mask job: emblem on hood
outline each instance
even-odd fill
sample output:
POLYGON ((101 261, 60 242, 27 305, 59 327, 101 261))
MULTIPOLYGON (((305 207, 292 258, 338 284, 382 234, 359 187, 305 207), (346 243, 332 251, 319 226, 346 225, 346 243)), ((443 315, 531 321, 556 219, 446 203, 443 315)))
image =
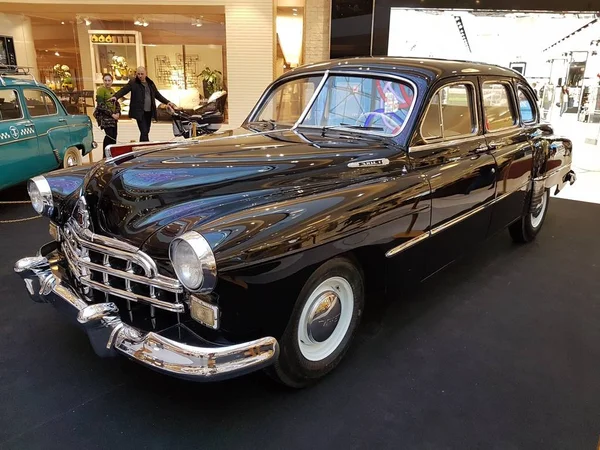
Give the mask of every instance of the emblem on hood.
POLYGON ((75 208, 74 215, 73 213, 75 219, 82 229, 89 229, 90 225, 89 214, 87 207, 87 204, 84 197, 80 197, 75 208))
POLYGON ((384 166, 389 165, 389 160, 386 158, 377 158, 379 159, 366 160, 362 161, 352 162, 348 164, 348 167, 353 168, 359 168, 373 166, 384 166))

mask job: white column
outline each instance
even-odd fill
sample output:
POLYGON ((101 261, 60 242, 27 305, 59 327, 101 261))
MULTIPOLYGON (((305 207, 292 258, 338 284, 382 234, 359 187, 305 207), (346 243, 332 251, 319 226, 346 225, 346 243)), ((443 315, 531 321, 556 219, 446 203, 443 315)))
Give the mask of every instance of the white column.
POLYGON ((33 75, 37 78, 39 78, 36 55, 36 51, 34 43, 31 22, 28 17, 21 15, 0 13, 0 34, 7 36, 12 36, 14 40, 15 50, 18 65, 24 67, 29 67, 33 75))
POLYGON ((228 84, 229 125, 237 126, 242 123, 268 84, 273 80, 274 66, 274 23, 273 0, 231 0, 225 5, 227 70, 228 84))

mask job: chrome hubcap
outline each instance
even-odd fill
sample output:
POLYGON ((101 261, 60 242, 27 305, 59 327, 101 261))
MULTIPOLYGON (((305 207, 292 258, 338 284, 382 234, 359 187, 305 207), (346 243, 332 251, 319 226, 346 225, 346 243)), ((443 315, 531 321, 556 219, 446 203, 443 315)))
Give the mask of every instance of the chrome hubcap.
POLYGON ((67 166, 70 167, 76 166, 76 160, 73 156, 69 156, 67 159, 67 166))
POLYGON ((318 343, 326 341, 332 334, 337 326, 342 310, 340 299, 336 292, 332 291, 326 291, 320 295, 314 303, 308 315, 307 331, 307 335, 311 342, 318 343))
POLYGON ((300 316, 297 333, 298 345, 303 357, 310 361, 322 361, 336 351, 342 343, 351 324, 354 310, 354 293, 351 285, 345 278, 335 276, 325 280, 314 289, 305 303, 300 316))

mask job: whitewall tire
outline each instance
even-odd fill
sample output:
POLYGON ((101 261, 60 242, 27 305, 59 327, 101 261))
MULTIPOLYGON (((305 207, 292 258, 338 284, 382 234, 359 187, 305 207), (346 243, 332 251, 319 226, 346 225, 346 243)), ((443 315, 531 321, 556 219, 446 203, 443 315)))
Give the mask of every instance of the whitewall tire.
POLYGON ((534 212, 531 200, 529 202, 529 206, 523 216, 509 227, 509 232, 513 240, 518 243, 525 243, 533 241, 543 226, 547 214, 550 198, 550 193, 549 189, 545 189, 539 207, 534 212))
POLYGON ((324 263, 307 280, 298 297, 289 323, 280 340, 280 354, 278 360, 269 372, 275 379, 288 386, 298 388, 312 384, 335 368, 339 363, 348 349, 360 321, 364 305, 364 284, 362 272, 351 259, 338 257, 324 263))

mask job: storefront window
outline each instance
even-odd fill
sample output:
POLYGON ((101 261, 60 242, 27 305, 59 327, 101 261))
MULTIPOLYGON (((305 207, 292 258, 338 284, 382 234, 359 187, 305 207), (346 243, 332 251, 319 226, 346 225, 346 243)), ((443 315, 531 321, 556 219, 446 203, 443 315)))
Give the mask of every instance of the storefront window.
MULTIPOLYGON (((55 91, 69 112, 91 114, 94 107, 95 92, 102 84, 104 74, 112 74, 114 89, 122 88, 134 75, 138 66, 146 67, 148 76, 164 96, 185 110, 191 112, 203 105, 214 92, 227 90, 225 18, 224 8, 211 7, 204 12, 201 7, 193 8, 199 14, 165 14, 107 13, 105 8, 98 6, 85 13, 0 14, 0 28, 13 42, 17 66, 26 67, 35 78, 55 91)), ((3 44, 0 53, 0 65, 9 60, 11 48, 3 44)), ((122 106, 123 113, 128 114, 128 103, 126 99, 122 106)), ((158 120, 170 118, 160 109, 158 120)))

